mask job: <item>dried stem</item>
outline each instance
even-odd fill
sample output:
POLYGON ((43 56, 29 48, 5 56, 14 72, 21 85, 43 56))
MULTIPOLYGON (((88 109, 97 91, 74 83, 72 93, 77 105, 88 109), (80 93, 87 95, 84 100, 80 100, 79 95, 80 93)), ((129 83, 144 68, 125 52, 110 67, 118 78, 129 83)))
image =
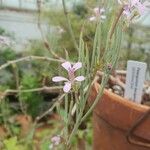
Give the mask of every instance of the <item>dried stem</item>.
POLYGON ((16 85, 16 88, 19 89, 19 76, 18 69, 16 63, 14 63, 13 65, 12 63, 13 74, 16 85))
POLYGON ((72 41, 74 45, 74 46, 78 52, 79 47, 78 49, 78 47, 74 34, 72 29, 70 20, 68 14, 66 6, 65 0, 62 0, 63 7, 64 11, 64 15, 65 15, 68 27, 68 30, 72 39, 72 41))
POLYGON ((23 93, 34 92, 38 92, 53 93, 57 93, 61 92, 63 87, 62 86, 58 86, 50 87, 44 86, 40 88, 28 89, 23 90, 19 89, 8 89, 2 93, 0 94, 4 96, 5 96, 18 93, 23 93))
POLYGON ((43 43, 46 48, 54 57, 55 58, 65 61, 65 59, 57 55, 51 48, 46 37, 45 35, 44 37, 44 35, 41 24, 41 0, 37 0, 38 14, 38 19, 37 23, 39 30, 40 31, 43 42, 43 43))
POLYGON ((59 104, 60 104, 65 95, 66 94, 62 94, 55 102, 49 109, 40 115, 41 116, 36 117, 35 122, 37 122, 47 115, 48 114, 59 104))
POLYGON ((110 37, 109 37, 111 41, 113 35, 118 22, 119 22, 119 20, 124 10, 123 7, 122 7, 119 12, 119 14, 118 14, 116 19, 111 29, 110 33, 110 37))
MULTIPOLYGON (((116 84, 120 86, 124 89, 125 89, 125 84, 118 78, 116 78, 111 75, 109 77, 110 82, 112 82, 114 86, 116 84)), ((99 71, 97 71, 97 75, 101 77, 99 78, 102 78, 104 74, 103 72, 99 71)))
POLYGON ((35 56, 25 56, 27 57, 20 58, 15 60, 9 61, 6 63, 0 66, 0 70, 1 70, 13 64, 14 64, 24 61, 39 60, 47 61, 52 62, 58 62, 62 63, 64 61, 57 59, 49 58, 49 57, 35 56))

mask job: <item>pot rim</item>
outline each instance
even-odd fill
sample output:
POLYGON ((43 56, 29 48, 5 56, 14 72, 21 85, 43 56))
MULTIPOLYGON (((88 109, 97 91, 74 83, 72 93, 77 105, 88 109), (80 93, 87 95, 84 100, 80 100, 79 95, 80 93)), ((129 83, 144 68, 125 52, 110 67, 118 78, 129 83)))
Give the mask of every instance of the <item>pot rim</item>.
MULTIPOLYGON (((102 97, 100 101, 99 101, 94 109, 93 113, 94 113, 106 121, 112 126, 119 129, 124 130, 128 132, 130 128, 134 125, 136 121, 150 109, 150 107, 135 103, 127 99, 117 95, 105 89, 102 97)), ((139 137, 143 138, 147 140, 150 140, 150 115, 135 129, 134 134, 139 137)), ((95 98, 97 94, 100 87, 101 86, 97 83, 94 83, 92 89, 92 93, 90 96, 90 101, 93 101, 95 98)))

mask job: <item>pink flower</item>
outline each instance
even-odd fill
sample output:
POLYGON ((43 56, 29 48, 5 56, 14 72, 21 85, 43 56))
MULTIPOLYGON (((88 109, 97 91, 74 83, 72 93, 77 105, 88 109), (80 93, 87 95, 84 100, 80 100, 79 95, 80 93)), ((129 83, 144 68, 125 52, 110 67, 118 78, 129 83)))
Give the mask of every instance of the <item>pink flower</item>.
POLYGON ((76 81, 78 81, 79 82, 84 80, 86 78, 83 76, 79 76, 75 77, 75 71, 81 68, 82 67, 82 63, 81 62, 77 62, 77 63, 73 65, 72 66, 70 62, 64 62, 66 63, 62 63, 62 67, 63 67, 67 70, 69 79, 66 78, 61 76, 57 76, 52 78, 52 81, 55 82, 65 81, 65 84, 63 88, 63 91, 67 93, 70 91, 71 87, 75 82, 76 81))
POLYGON ((93 10, 95 14, 95 16, 98 16, 106 11, 105 10, 104 8, 99 9, 101 8, 97 7, 93 9, 93 10))
POLYGON ((102 14, 106 11, 105 10, 104 8, 95 7, 93 10, 94 16, 92 16, 88 19, 91 21, 96 21, 98 19, 106 19, 106 16, 102 14))
POLYGON ((49 148, 50 150, 54 149, 55 146, 59 145, 61 141, 61 137, 58 135, 57 135, 53 137, 52 136, 51 141, 52 142, 49 146, 49 148))
POLYGON ((53 145, 59 145, 60 141, 61 143, 61 138, 58 134, 57 136, 55 136, 51 138, 51 143, 52 141, 53 145))
POLYGON ((141 16, 142 15, 144 14, 146 10, 148 10, 147 6, 150 4, 150 3, 146 1, 143 3, 142 3, 138 0, 134 0, 134 5, 137 9, 141 16))
POLYGON ((149 1, 148 3, 147 1, 143 3, 142 4, 140 0, 127 0, 129 1, 122 0, 118 0, 118 3, 122 5, 124 5, 124 12, 123 13, 129 18, 131 15, 133 10, 136 9, 139 13, 141 15, 145 14, 144 13, 147 9, 147 5, 149 5, 149 1))

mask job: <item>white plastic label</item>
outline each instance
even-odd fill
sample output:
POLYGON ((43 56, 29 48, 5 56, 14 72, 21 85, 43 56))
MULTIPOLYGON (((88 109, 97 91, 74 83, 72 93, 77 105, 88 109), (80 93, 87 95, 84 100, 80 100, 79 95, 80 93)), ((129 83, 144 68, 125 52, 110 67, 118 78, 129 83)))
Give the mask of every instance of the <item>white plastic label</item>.
POLYGON ((137 103, 141 103, 142 99, 143 86, 144 84, 146 70, 147 66, 146 63, 135 61, 131 61, 131 60, 127 62, 127 68, 126 83, 124 97, 132 101, 137 103))

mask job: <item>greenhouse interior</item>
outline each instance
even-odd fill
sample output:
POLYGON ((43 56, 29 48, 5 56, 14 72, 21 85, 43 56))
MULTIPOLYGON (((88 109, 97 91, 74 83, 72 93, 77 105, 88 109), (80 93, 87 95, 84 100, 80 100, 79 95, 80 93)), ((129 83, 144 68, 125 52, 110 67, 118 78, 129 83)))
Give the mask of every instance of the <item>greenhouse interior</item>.
POLYGON ((0 150, 150 150, 150 0, 0 0, 0 150))

